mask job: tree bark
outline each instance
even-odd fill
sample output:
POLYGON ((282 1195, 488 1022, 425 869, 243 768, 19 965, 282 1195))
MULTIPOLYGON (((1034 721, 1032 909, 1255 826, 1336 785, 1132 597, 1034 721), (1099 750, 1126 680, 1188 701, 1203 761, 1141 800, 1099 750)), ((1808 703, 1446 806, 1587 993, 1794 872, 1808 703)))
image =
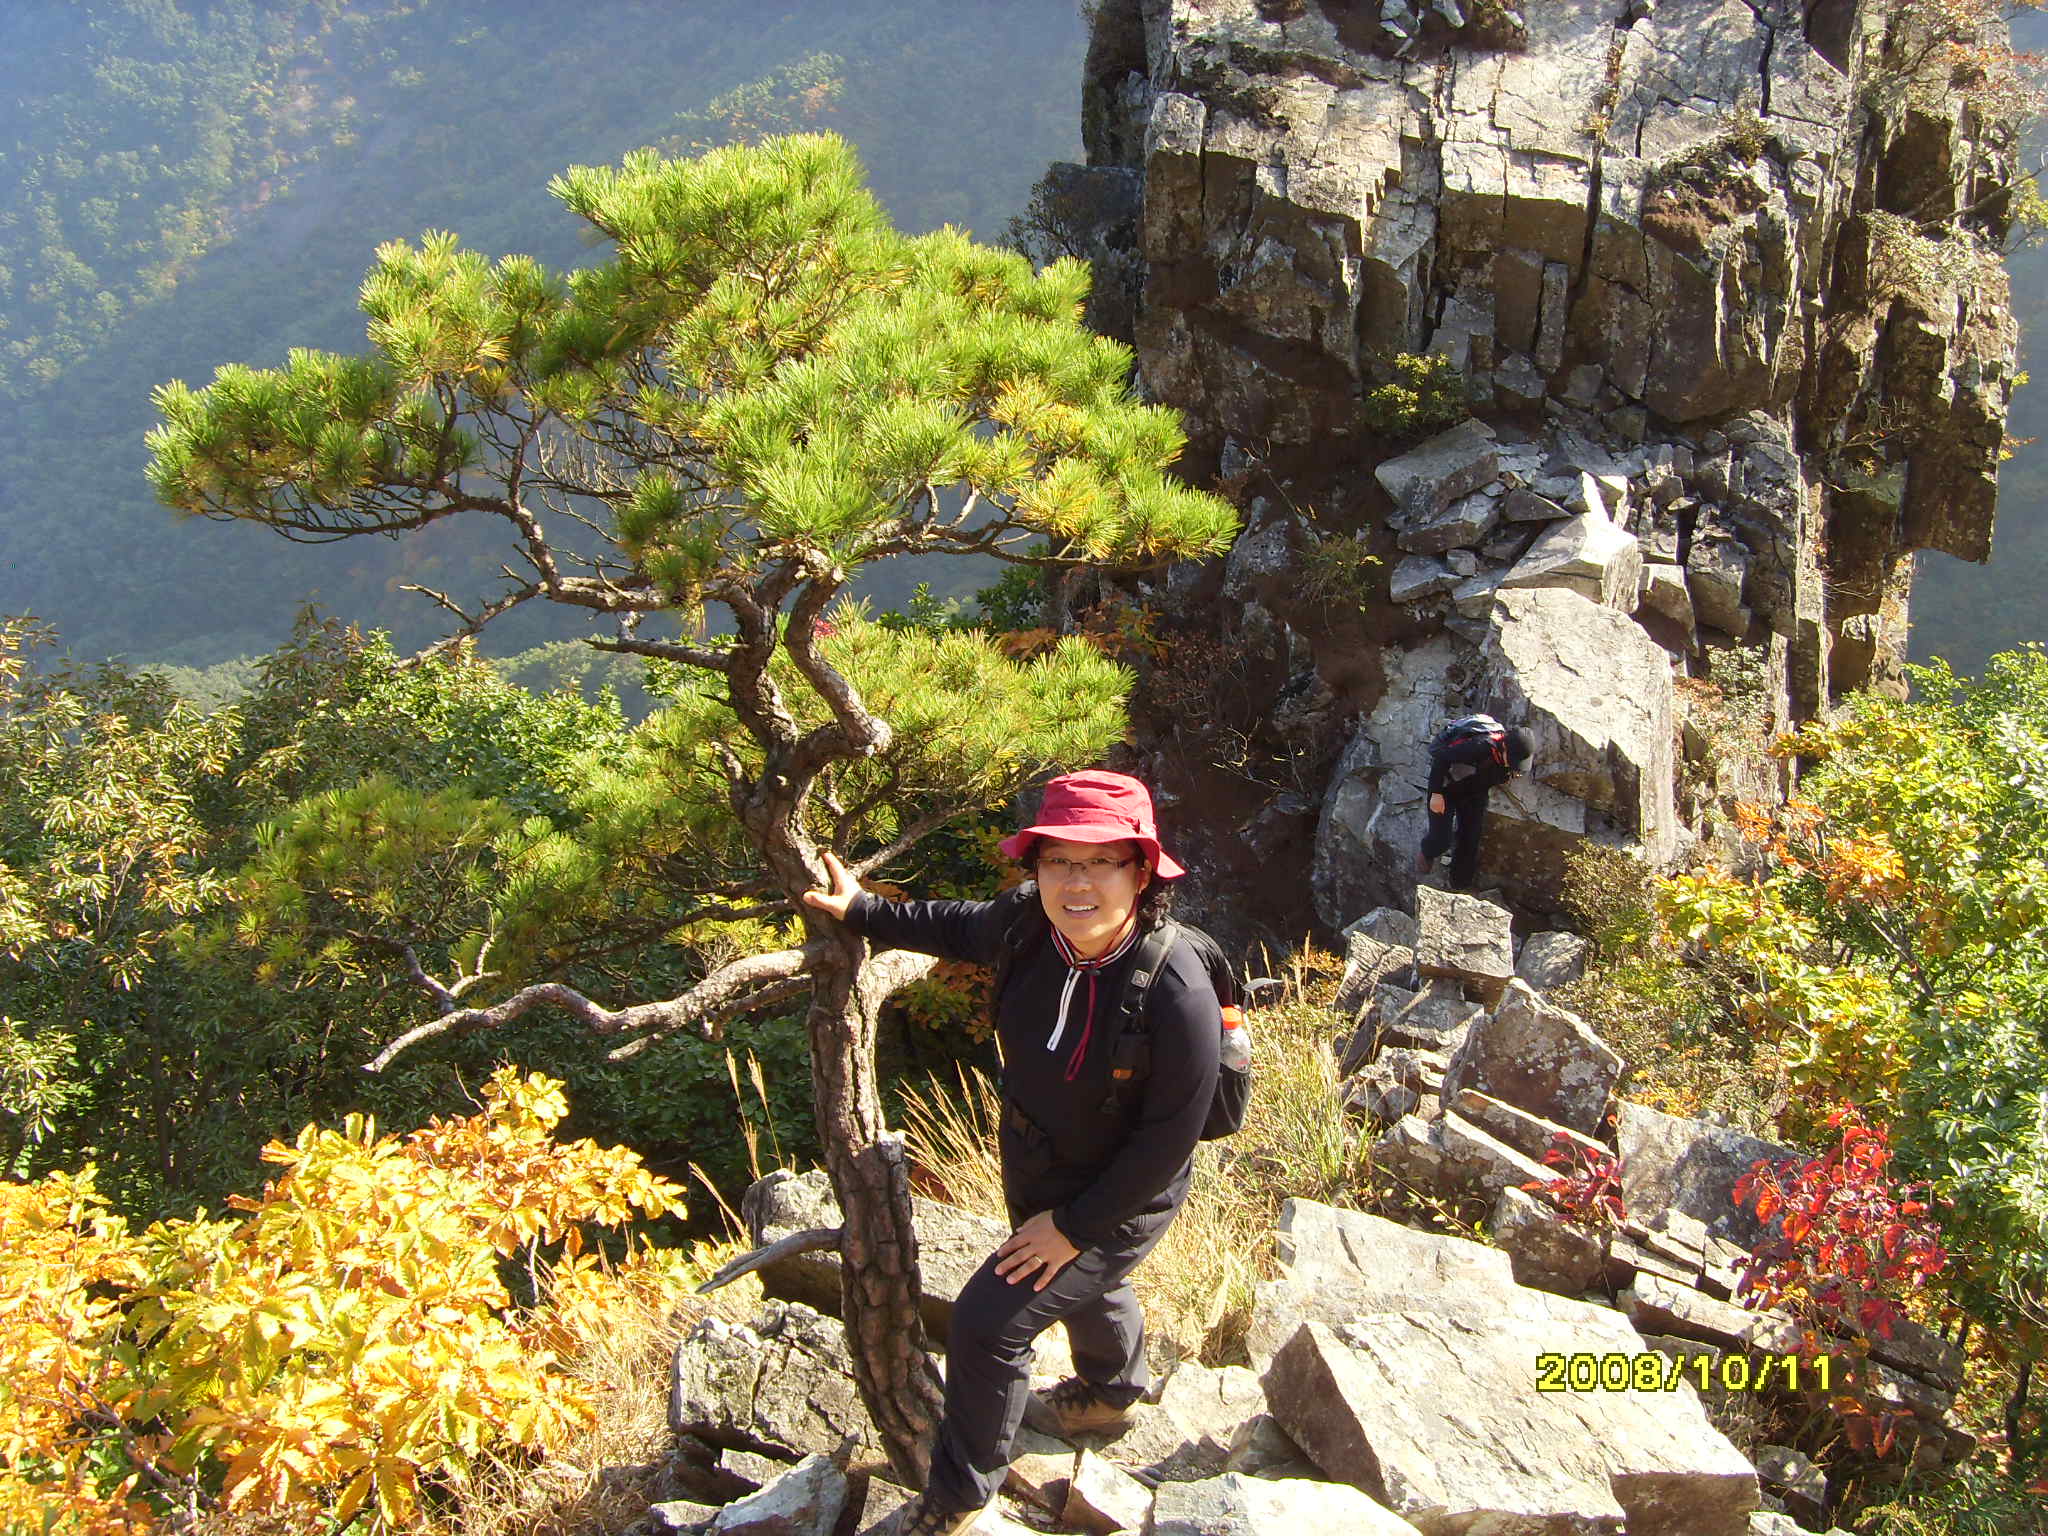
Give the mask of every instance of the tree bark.
POLYGON ((893 1469, 912 1488, 922 1488, 943 1395, 919 1317, 920 1283, 907 1165, 901 1139, 885 1132, 875 1069, 875 1022, 881 999, 901 978, 861 965, 863 945, 842 930, 843 942, 834 946, 814 974, 815 986, 807 1018, 815 1114, 830 1181, 842 1212, 842 1305, 852 1372, 893 1469))

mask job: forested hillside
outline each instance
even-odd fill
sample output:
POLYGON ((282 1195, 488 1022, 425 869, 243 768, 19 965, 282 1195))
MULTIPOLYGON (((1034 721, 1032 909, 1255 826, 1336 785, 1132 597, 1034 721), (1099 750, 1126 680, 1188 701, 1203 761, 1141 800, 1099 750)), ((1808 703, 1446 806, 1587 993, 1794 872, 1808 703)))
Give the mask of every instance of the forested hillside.
MULTIPOLYGON (((570 164, 610 164, 641 144, 679 151, 791 126, 830 128, 854 141, 891 216, 913 232, 952 222, 997 239, 1049 159, 1077 154, 1080 18, 1070 0, 692 0, 604 0, 569 11, 534 0, 217 0, 24 0, 0 14, 0 400, 0 611, 35 610, 75 652, 202 664, 273 648, 304 600, 419 642, 437 631, 427 605, 395 588, 489 573, 458 524, 401 553, 388 547, 321 554, 252 530, 182 523, 156 503, 141 475, 151 390, 171 377, 202 385, 223 361, 281 362, 288 345, 361 348, 355 290, 378 242, 444 227, 487 254, 521 250, 559 267, 588 259, 574 224, 545 193, 548 178, 570 164)), ((513 622, 493 645, 513 649, 565 630, 513 622)))

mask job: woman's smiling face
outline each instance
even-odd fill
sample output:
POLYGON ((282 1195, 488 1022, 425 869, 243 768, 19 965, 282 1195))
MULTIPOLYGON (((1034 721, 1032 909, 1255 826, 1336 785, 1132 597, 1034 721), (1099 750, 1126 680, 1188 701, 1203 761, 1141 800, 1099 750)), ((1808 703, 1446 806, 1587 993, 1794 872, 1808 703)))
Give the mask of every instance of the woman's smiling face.
POLYGON ((1040 900, 1052 924, 1082 958, 1094 958, 1111 948, 1128 928, 1139 896, 1151 879, 1140 844, 1132 840, 1104 843, 1080 843, 1043 838, 1034 852, 1040 900))

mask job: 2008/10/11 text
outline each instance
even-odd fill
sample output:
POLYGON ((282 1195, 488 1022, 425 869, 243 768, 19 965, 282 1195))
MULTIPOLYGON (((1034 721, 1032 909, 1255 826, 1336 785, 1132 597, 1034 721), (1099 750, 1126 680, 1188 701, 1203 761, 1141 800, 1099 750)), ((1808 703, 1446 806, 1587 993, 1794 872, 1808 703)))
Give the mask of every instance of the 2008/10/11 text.
POLYGON ((1690 1379, 1701 1391, 1713 1386, 1736 1392, 1761 1391, 1775 1385, 1789 1391, 1831 1391, 1835 1360, 1825 1353, 1809 1360, 1795 1354, 1666 1355, 1656 1350, 1636 1353, 1541 1353, 1536 1356, 1536 1389, 1542 1392, 1675 1391, 1680 1381, 1690 1379))

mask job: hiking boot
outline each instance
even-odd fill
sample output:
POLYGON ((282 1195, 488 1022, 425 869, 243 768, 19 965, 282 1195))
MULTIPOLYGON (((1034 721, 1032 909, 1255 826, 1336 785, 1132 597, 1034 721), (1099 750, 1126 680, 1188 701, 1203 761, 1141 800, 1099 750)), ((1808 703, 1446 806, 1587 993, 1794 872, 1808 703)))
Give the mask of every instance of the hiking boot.
POLYGON ((946 1511, 927 1504, 925 1496, 919 1496, 903 1507, 893 1536, 963 1536, 972 1530, 983 1510, 979 1507, 961 1511, 946 1511))
POLYGON ((1034 1430, 1069 1440, 1076 1434, 1105 1433, 1122 1427, 1129 1417, 1131 1405, 1117 1403, 1104 1397, 1093 1384, 1075 1375, 1048 1389, 1032 1393, 1026 1404, 1025 1420, 1034 1430))

